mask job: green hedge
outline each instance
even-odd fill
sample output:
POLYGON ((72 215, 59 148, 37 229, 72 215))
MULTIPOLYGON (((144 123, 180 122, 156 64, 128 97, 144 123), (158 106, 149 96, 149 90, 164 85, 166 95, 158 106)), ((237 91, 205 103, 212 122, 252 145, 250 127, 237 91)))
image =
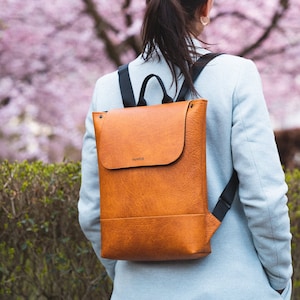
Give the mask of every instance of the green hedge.
POLYGON ((294 169, 294 170, 286 172, 286 180, 289 186, 288 196, 289 200, 289 207, 291 222, 291 229, 293 236, 292 245, 293 265, 294 269, 293 282, 293 295, 292 300, 300 300, 300 169, 294 169))
POLYGON ((82 233, 78 224, 77 205, 80 182, 80 163, 49 164, 45 165, 40 162, 30 163, 25 162, 10 164, 4 161, 0 166, 0 264, 0 299, 68 299, 72 300, 79 299, 109 299, 111 285, 103 269, 86 239, 82 233))
MULTIPOLYGON (((107 277, 105 272, 82 233, 78 225, 77 204, 80 181, 80 163, 44 164, 40 162, 26 163, 28 162, 16 163, 1 162, 0 168, 0 299, 42 299, 62 299, 66 300, 87 299, 109 299, 111 291, 111 283, 107 277)), ((289 187, 289 203, 293 234, 294 284, 294 294, 293 299, 300 299, 300 230, 300 170, 286 171, 286 176, 289 187)))

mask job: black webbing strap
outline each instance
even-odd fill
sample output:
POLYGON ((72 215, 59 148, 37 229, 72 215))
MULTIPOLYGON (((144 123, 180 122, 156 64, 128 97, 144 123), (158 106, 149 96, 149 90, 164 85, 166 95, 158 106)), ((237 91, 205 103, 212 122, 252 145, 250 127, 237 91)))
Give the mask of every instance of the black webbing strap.
POLYGON ((129 75, 128 68, 128 64, 127 64, 119 67, 118 71, 119 77, 119 82, 122 98, 124 107, 132 107, 136 106, 135 100, 134 97, 133 90, 129 75))
MULTIPOLYGON (((195 82, 195 81, 208 63, 213 59, 218 56, 222 54, 220 53, 209 53, 200 57, 191 68, 192 81, 195 82)), ((189 87, 186 81, 186 79, 183 84, 176 100, 177 101, 184 101, 187 94, 189 90, 189 87)))
MULTIPOLYGON (((228 211, 231 207, 238 184, 238 179, 236 171, 234 171, 230 180, 221 195, 212 213, 221 223, 222 221, 228 211)), ((134 98, 133 90, 129 75, 128 68, 128 64, 122 66, 118 68, 119 77, 119 81, 123 103, 125 107, 132 107, 137 105, 134 98)), ((200 57, 191 69, 193 82, 195 81, 200 74, 204 68, 209 62, 221 53, 209 53, 200 57)), ((189 88, 185 80, 176 100, 177 101, 181 101, 185 100, 185 96, 188 92, 189 88)))
POLYGON ((227 185, 223 191, 214 209, 213 210, 212 214, 221 222, 230 208, 233 202, 235 193, 238 185, 238 178, 235 169, 227 185))

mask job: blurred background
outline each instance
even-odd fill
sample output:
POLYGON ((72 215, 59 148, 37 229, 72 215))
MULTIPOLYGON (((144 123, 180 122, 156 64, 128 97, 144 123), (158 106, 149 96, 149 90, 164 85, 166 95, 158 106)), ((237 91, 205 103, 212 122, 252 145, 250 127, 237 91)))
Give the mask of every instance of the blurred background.
MULTIPOLYGON (((140 31, 145 0, 54 0, 50 1, 30 0, 0 0, 0 160, 19 161, 26 160, 30 161, 39 160, 46 162, 60 162, 64 160, 80 160, 80 153, 84 128, 84 121, 97 78, 136 57, 141 51, 140 31)), ((211 23, 206 29, 201 39, 209 44, 208 48, 212 51, 219 51, 239 55, 254 60, 258 67, 262 78, 266 99, 284 166, 292 167, 300 165, 300 17, 300 0, 215 0, 211 23)))

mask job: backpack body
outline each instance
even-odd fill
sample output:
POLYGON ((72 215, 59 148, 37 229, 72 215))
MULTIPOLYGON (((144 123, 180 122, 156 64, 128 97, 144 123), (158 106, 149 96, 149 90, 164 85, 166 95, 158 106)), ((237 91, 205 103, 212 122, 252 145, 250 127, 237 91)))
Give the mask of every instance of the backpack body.
POLYGON ((211 252, 209 240, 221 222, 208 211, 207 199, 205 139, 206 100, 192 100, 152 106, 144 106, 114 110, 107 113, 93 113, 98 153, 98 162, 100 178, 101 210, 101 233, 102 257, 114 259, 137 260, 173 260, 199 258, 207 255, 211 252))

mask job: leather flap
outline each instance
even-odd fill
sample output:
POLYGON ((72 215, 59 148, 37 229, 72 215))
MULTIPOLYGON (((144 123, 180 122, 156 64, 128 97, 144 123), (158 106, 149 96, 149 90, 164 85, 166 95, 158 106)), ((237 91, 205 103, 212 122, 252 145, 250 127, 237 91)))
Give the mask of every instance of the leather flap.
POLYGON ((108 169, 120 169, 134 167, 161 165, 167 165, 177 160, 183 151, 185 140, 185 125, 188 108, 192 101, 184 101, 159 105, 132 107, 123 109, 111 110, 106 114, 101 131, 99 154, 101 164, 108 169))

